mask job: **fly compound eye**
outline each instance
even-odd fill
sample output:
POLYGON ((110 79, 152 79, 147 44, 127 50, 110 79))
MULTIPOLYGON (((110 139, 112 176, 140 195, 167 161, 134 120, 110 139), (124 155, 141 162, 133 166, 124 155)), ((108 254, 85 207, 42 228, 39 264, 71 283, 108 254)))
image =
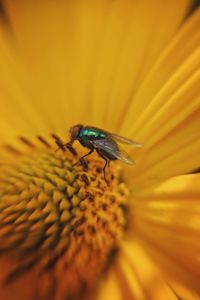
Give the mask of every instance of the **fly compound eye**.
POLYGON ((72 138, 73 136, 73 128, 72 126, 69 130, 70 137, 72 138))
POLYGON ((83 126, 81 125, 76 125, 70 128, 70 135, 72 140, 73 140, 77 139, 80 131, 83 126))

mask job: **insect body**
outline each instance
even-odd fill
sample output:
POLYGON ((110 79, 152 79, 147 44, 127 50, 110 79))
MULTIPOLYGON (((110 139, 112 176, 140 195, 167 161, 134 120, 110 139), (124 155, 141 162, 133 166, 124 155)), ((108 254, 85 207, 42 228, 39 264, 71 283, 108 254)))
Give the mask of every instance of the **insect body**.
POLYGON ((105 160, 105 164, 103 170, 104 174, 104 178, 106 181, 105 171, 108 164, 110 160, 120 160, 128 164, 134 164, 134 161, 119 147, 118 142, 126 144, 135 147, 141 147, 142 145, 129 139, 123 137, 116 134, 113 134, 103 130, 95 127, 79 125, 74 125, 70 130, 70 142, 66 144, 71 146, 75 140, 79 141, 81 145, 89 149, 89 152, 80 158, 76 164, 82 160, 96 150, 99 156, 105 160))

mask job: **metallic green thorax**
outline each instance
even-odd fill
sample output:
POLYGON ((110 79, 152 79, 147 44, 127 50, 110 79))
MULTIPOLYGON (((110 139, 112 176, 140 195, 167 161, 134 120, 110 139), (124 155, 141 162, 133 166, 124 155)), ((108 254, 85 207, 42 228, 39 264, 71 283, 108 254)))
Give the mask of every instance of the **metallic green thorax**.
POLYGON ((117 160, 119 156, 119 151, 117 143, 113 140, 111 135, 107 132, 98 128, 94 127, 87 126, 85 127, 82 126, 79 130, 78 135, 76 139, 80 142, 81 145, 89 149, 90 149, 90 151, 80 158, 82 159, 96 151, 100 157, 101 157, 105 160, 105 164, 103 169, 104 173, 104 179, 105 177, 105 169, 108 163, 108 161, 113 160, 117 160))
POLYGON ((98 129, 91 127, 85 127, 82 129, 81 130, 79 134, 79 137, 87 137, 93 139, 101 139, 106 137, 106 133, 103 132, 98 129))

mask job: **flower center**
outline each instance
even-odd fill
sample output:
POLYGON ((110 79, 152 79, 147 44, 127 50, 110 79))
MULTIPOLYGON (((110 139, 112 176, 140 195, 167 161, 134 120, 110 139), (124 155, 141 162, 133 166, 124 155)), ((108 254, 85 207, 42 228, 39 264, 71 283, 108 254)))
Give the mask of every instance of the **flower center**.
MULTIPOLYGON (((120 169, 118 163, 114 162, 106 171, 110 185, 105 182, 102 170, 104 162, 97 154, 93 154, 85 159, 85 164, 72 165, 79 159, 69 150, 55 152, 56 147, 49 145, 46 149, 37 146, 17 158, 17 162, 7 165, 1 166, 0 183, 0 253, 13 261, 13 268, 5 276, 5 281, 9 282, 15 280, 33 268, 42 276, 52 268, 58 276, 64 277, 63 295, 75 297, 94 286, 101 273, 108 267, 111 255, 116 252, 119 242, 123 236, 127 225, 126 210, 128 195, 127 189, 120 177, 120 169), (87 166, 89 170, 83 170, 87 166)), ((75 145, 79 158, 83 155, 83 149, 75 145)))

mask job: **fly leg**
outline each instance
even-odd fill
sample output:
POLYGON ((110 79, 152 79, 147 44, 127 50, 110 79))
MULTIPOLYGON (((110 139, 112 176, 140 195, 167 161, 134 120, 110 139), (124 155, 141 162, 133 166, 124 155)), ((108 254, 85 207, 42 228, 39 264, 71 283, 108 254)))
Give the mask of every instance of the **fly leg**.
POLYGON ((101 150, 96 149, 96 150, 100 157, 104 159, 105 163, 104 168, 103 166, 104 179, 107 184, 108 186, 109 184, 109 182, 106 177, 106 167, 109 166, 110 160, 103 155, 101 151, 101 150))
POLYGON ((79 163, 81 163, 83 166, 85 168, 87 164, 86 163, 84 159, 86 157, 93 153, 94 149, 93 147, 91 150, 90 148, 90 151, 80 158, 77 162, 72 165, 75 166, 79 163))
POLYGON ((104 157, 105 163, 105 164, 103 168, 104 175, 104 179, 107 184, 109 183, 106 177, 106 168, 108 164, 109 166, 109 160, 105 158, 104 157))

